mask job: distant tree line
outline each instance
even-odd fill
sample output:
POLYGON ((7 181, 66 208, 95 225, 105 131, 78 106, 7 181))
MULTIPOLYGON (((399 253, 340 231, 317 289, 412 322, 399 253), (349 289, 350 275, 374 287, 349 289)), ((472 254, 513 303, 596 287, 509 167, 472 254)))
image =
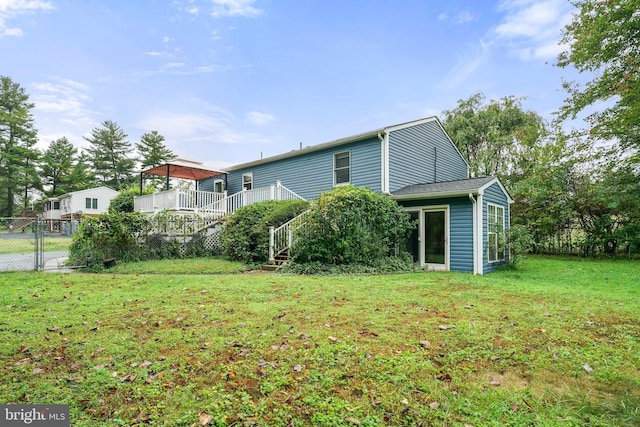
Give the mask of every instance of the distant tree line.
POLYGON ((0 76, 0 217, 10 217, 29 210, 36 198, 55 197, 70 192, 102 185, 121 191, 136 184, 136 167, 149 168, 176 157, 164 144, 165 138, 155 130, 144 134, 134 147, 121 127, 115 121, 105 120, 100 127, 94 128, 84 139, 89 143, 85 149, 76 148, 65 136, 52 141, 44 152, 36 147, 37 137, 32 111, 35 105, 29 101, 29 96, 21 86, 5 76, 0 76))

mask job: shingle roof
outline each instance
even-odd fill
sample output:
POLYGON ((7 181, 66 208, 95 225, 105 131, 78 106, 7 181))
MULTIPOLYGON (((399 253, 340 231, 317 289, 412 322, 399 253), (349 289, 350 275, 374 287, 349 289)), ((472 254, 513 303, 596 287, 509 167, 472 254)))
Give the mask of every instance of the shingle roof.
POLYGON ((393 197, 404 198, 414 196, 421 196, 426 195, 430 196, 462 194, 478 191, 480 188, 497 178, 493 177, 480 177, 461 180, 439 182, 435 183, 409 185, 391 193, 393 197))

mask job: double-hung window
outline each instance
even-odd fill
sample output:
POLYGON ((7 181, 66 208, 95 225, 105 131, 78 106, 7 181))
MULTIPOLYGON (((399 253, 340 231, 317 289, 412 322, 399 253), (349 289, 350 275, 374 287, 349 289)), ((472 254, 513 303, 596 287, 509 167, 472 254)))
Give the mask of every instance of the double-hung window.
POLYGON ((334 186, 349 184, 351 180, 350 173, 350 151, 343 152, 334 154, 334 186))
POLYGON ((505 259, 504 236, 505 219, 503 206, 488 204, 487 209, 488 244, 488 258, 489 262, 503 261, 505 259))
POLYGON ((242 186, 244 190, 252 190, 253 186, 253 174, 251 173, 246 173, 242 175, 242 186))

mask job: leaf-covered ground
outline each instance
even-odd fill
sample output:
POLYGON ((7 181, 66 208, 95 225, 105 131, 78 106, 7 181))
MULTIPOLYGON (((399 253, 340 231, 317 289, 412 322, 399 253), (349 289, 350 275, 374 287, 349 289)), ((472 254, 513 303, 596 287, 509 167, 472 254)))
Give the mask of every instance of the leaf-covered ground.
POLYGON ((202 275, 0 273, 0 350, 1 366, 0 403, 69 403, 73 425, 187 425, 263 425, 267 426, 346 425, 502 426, 506 425, 611 426, 640 425, 640 263, 623 261, 611 262, 536 258, 526 261, 520 270, 500 272, 482 277, 451 273, 421 273, 402 275, 311 278, 257 273, 202 275))

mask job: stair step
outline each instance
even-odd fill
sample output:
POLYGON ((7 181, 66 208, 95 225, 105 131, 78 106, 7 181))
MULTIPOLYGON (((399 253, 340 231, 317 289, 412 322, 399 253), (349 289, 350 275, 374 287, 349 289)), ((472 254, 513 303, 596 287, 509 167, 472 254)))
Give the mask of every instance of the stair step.
POLYGON ((276 271, 279 266, 280 265, 267 264, 263 264, 262 266, 262 270, 265 271, 276 271))

